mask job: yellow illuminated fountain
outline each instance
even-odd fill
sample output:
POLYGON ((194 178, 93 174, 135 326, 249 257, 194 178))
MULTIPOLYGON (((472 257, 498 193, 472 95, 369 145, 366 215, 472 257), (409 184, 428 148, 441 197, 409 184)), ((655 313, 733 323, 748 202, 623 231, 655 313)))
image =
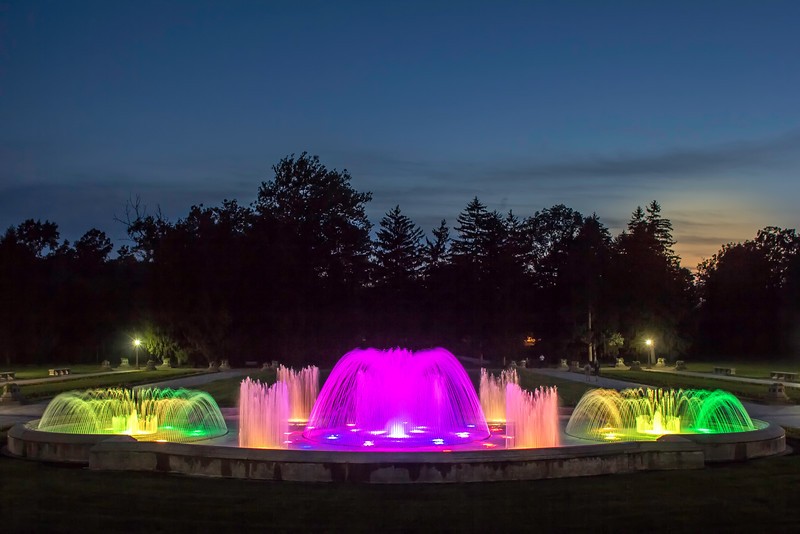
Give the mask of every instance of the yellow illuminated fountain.
POLYGON ((566 427, 567 434, 588 439, 608 441, 631 440, 654 440, 666 434, 710 434, 752 431, 755 426, 739 400, 731 394, 724 391, 637 388, 620 391, 608 389, 596 389, 588 391, 577 405, 566 427))
POLYGON ((213 398, 207 392, 184 389, 152 388, 137 390, 117 388, 107 388, 82 391, 72 391, 60 394, 51 401, 38 424, 37 429, 42 431, 78 434, 106 434, 129 435, 142 441, 166 441, 183 442, 209 438, 225 434, 227 427, 219 408, 213 398))

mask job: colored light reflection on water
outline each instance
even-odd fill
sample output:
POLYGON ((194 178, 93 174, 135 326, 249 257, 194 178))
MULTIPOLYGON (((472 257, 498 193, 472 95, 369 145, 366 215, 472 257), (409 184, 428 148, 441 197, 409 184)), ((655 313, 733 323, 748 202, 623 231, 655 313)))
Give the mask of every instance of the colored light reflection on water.
MULTIPOLYGON (((508 443, 503 434, 504 426, 501 430, 501 434, 493 434, 486 439, 471 442, 462 440, 449 443, 443 438, 431 438, 428 443, 417 442, 412 448, 405 449, 394 442, 371 439, 366 439, 359 443, 343 445, 339 440, 343 438, 343 434, 333 434, 320 440, 309 440, 304 435, 304 425, 300 423, 290 423, 290 431, 282 448, 293 450, 304 450, 364 452, 395 452, 399 450, 412 450, 416 452, 440 452, 447 451, 451 452, 485 450, 497 450, 509 448, 508 443)), ((275 448, 273 447, 257 447, 261 448, 275 448)))

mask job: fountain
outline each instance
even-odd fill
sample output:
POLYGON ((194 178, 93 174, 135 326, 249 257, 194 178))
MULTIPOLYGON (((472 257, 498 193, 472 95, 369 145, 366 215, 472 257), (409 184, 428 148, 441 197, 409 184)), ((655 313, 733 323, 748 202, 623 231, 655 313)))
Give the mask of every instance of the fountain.
POLYGON ((622 391, 595 390, 583 396, 563 434, 558 421, 558 398, 554 387, 525 392, 511 372, 494 377, 483 371, 481 397, 495 421, 487 423, 477 394, 466 373, 452 354, 440 348, 419 352, 368 349, 349 352, 336 365, 303 423, 305 395, 290 392, 309 392, 318 379, 315 369, 280 372, 282 379, 269 386, 246 378, 240 386, 239 433, 196 446, 177 443, 142 443, 138 441, 182 441, 207 438, 226 431, 214 401, 201 392, 99 390, 61 395, 51 403, 41 420, 13 426, 7 433, 7 450, 11 455, 43 461, 71 462, 102 470, 167 471, 192 475, 292 481, 344 481, 377 483, 474 482, 565 477, 667 469, 698 469, 707 463, 737 461, 783 453, 786 435, 780 426, 750 419, 736 398, 725 392, 640 389, 622 391), (659 435, 683 433, 681 440, 659 440, 659 435), (107 440, 113 432, 124 436, 107 440))
POLYGON ((356 349, 343 356, 335 366, 320 393, 303 434, 306 439, 327 444, 366 447, 393 448, 448 446, 488 439, 490 433, 474 388, 463 367, 453 355, 444 349, 438 348, 414 353, 399 349, 384 351, 373 349, 356 349))
POLYGON ((115 388, 62 392, 50 402, 37 425, 39 431, 79 434, 106 434, 129 435, 141 441, 164 441, 183 442, 204 439, 222 435, 227 432, 227 426, 214 399, 206 392, 183 389, 176 390, 153 388, 138 390, 115 388))
POLYGON ((279 381, 271 386, 247 378, 240 384, 239 415, 239 446, 255 448, 285 448, 287 444, 287 436, 289 432, 290 407, 288 387, 285 382, 279 381))
POLYGON ((319 390, 319 369, 314 366, 309 366, 304 368, 299 371, 295 371, 280 364, 277 371, 277 380, 286 384, 288 391, 290 411, 291 410, 289 422, 306 422, 316 401, 319 390))
POLYGON ((506 386, 506 436, 508 448, 528 448, 557 447, 560 443, 560 431, 558 417, 558 400, 556 387, 541 387, 531 392, 524 391, 517 384, 511 383, 506 386))
POLYGON ((723 391, 637 388, 619 391, 604 389, 595 389, 584 394, 575 409, 566 427, 566 433, 581 438, 606 441, 653 440, 665 434, 715 434, 751 431, 756 428, 740 401, 730 393, 723 391))
POLYGON ((518 384, 518 375, 516 369, 503 370, 499 377, 495 377, 482 367, 479 388, 479 396, 482 409, 487 422, 492 423, 505 423, 506 419, 506 390, 508 384, 518 384))
POLYGON ((523 448, 553 446, 558 444, 557 394, 554 388, 538 390, 532 394, 525 393, 516 384, 518 377, 515 370, 504 371, 496 378, 482 370, 480 387, 483 404, 493 415, 489 425, 468 374, 455 357, 444 349, 438 348, 414 353, 404 350, 356 349, 344 355, 335 366, 317 397, 318 369, 309 367, 297 372, 282 366, 278 372, 278 381, 271 387, 246 379, 240 386, 240 446, 258 448, 288 448, 340 450, 405 450, 428 451, 473 450, 481 448, 523 448), (507 408, 513 411, 516 436, 513 440, 504 434, 507 408), (512 386, 516 387, 515 393, 506 393, 512 386), (313 407, 306 409, 314 397, 313 407))

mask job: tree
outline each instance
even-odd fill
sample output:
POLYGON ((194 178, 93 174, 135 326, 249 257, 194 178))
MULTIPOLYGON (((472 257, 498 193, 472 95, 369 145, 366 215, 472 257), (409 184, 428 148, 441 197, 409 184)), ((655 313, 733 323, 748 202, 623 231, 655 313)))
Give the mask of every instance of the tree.
MULTIPOLYGON (((679 260, 672 247, 676 242, 672 235, 673 228, 671 222, 661 216, 661 205, 654 199, 647 207, 643 222, 646 227, 647 233, 651 235, 658 245, 660 254, 668 258, 677 265, 679 260)), ((635 217, 638 221, 641 214, 641 208, 639 207, 635 213, 635 217)))
POLYGON ((695 304, 695 297, 691 271, 680 266, 680 258, 671 252, 671 244, 675 242, 671 234, 671 222, 660 217, 660 207, 657 202, 652 202, 646 214, 640 207, 633 212, 626 231, 618 236, 614 244, 613 268, 609 274, 608 286, 613 290, 609 297, 615 317, 609 317, 609 329, 620 332, 627 341, 629 350, 639 350, 634 344, 642 337, 654 338, 660 350, 673 355, 683 354, 688 348, 690 314, 695 304))
POLYGON ((113 218, 118 222, 123 224, 129 237, 133 242, 133 246, 129 249, 137 259, 147 263, 152 262, 155 251, 166 232, 170 229, 171 225, 158 208, 155 215, 148 215, 146 206, 142 204, 140 198, 127 200, 124 216, 113 218))
POLYGON ((377 239, 375 248, 376 264, 376 282, 382 284, 401 286, 416 278, 421 264, 421 256, 420 251, 423 232, 412 220, 402 213, 398 205, 387 213, 380 221, 380 228, 377 233, 377 239))
POLYGON ((433 241, 425 237, 425 243, 422 248, 421 252, 422 262, 425 267, 425 271, 429 274, 434 269, 449 262, 449 229, 446 222, 443 218, 439 227, 432 230, 433 241))
POLYGON ((365 274, 370 247, 369 233, 371 225, 365 214, 365 204, 371 200, 371 193, 359 193, 350 185, 351 177, 347 171, 328 170, 319 160, 317 156, 310 157, 304 151, 298 159, 292 155, 282 160, 274 167, 275 177, 272 181, 262 183, 255 204, 257 214, 273 216, 290 234, 295 250, 308 265, 316 277, 334 280, 342 278, 353 281, 360 281, 365 274))
POLYGON ((111 241, 104 232, 93 228, 88 231, 75 243, 74 248, 78 258, 95 263, 104 263, 113 249, 113 245, 111 241))
POLYGON ((537 285, 541 287, 553 284, 560 266, 563 262, 562 256, 571 241, 577 236, 583 221, 583 216, 578 212, 561 204, 537 212, 523 222, 523 238, 526 243, 527 255, 525 259, 526 269, 534 274, 537 285))
POLYGON ((279 353, 299 358, 306 353, 319 353, 318 344, 323 343, 350 348, 361 321, 359 306, 360 293, 368 279, 371 244, 369 233, 371 226, 365 214, 365 205, 371 198, 371 194, 358 192, 351 185, 351 175, 346 171, 330 170, 320 163, 319 158, 302 153, 300 157, 288 156, 273 167, 276 176, 272 181, 262 183, 254 207, 255 214, 253 247, 258 255, 254 262, 264 266, 265 254, 270 254, 267 267, 272 274, 274 291, 270 296, 270 314, 279 353))
POLYGON ((486 206, 475 196, 473 199, 459 215, 457 219, 458 225, 454 228, 459 236, 453 240, 451 251, 455 261, 477 264, 482 261, 482 257, 485 253, 487 222, 490 216, 486 206))
POLYGON ((147 352, 163 361, 167 358, 175 359, 173 363, 185 364, 188 360, 188 353, 185 346, 175 340, 164 328, 154 324, 146 324, 142 338, 142 343, 147 352))
POLYGON ((724 245, 719 252, 698 266, 698 288, 702 300, 698 311, 701 346, 705 351, 732 356, 741 355, 764 357, 774 354, 790 354, 800 345, 800 341, 794 333, 798 316, 796 269, 800 240, 794 231, 770 226, 758 231, 754 240, 724 245))
POLYGON ((16 230, 16 237, 19 243, 32 252, 35 256, 40 258, 44 257, 46 250, 51 253, 55 251, 58 245, 59 233, 57 224, 49 221, 42 222, 39 220, 28 219, 19 225, 16 230))
POLYGON ((596 356, 594 348, 599 339, 598 335, 607 325, 605 304, 608 300, 604 295, 604 281, 607 277, 610 266, 611 252, 611 238, 608 229, 602 224, 597 216, 593 215, 584 219, 575 238, 565 244, 562 254, 563 263, 556 278, 558 301, 569 306, 569 319, 576 333, 574 337, 587 345, 589 361, 593 361, 596 356))

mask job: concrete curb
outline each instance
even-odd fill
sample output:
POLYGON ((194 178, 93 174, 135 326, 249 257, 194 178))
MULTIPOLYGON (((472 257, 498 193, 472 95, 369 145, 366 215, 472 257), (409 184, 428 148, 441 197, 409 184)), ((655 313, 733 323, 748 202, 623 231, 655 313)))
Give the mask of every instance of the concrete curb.
POLYGON ((128 436, 86 435, 41 432, 23 424, 15 425, 8 433, 8 452, 15 456, 42 461, 88 465, 92 470, 145 471, 190 475, 278 481, 382 483, 396 484, 415 483, 451 483, 529 480, 623 473, 651 470, 700 469, 707 463, 745 460, 782 453, 785 449, 785 432, 781 427, 758 421, 759 429, 750 432, 710 435, 672 435, 650 442, 589 443, 552 448, 440 452, 360 452, 252 449, 215 445, 175 443, 140 442, 128 436))

